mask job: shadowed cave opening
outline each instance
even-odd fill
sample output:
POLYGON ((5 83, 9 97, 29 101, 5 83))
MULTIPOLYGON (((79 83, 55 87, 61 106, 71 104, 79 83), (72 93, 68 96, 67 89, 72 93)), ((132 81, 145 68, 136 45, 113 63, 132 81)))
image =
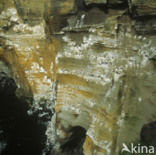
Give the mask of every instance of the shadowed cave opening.
POLYGON ((83 127, 77 126, 73 127, 72 127, 69 132, 71 133, 71 135, 61 147, 61 150, 64 155, 83 155, 83 145, 86 135, 86 131, 83 127))
POLYGON ((154 146, 156 149, 156 121, 149 123, 144 125, 142 128, 140 138, 141 136, 141 144, 143 145, 150 146, 154 146))
POLYGON ((0 154, 3 155, 39 155, 43 152, 42 151, 45 146, 46 136, 45 137, 46 126, 39 119, 37 114, 34 114, 30 116, 27 113, 27 112, 29 108, 28 104, 23 101, 22 101, 16 97, 15 92, 15 91, 17 87, 15 81, 11 78, 8 77, 4 72, 0 72, 0 154))

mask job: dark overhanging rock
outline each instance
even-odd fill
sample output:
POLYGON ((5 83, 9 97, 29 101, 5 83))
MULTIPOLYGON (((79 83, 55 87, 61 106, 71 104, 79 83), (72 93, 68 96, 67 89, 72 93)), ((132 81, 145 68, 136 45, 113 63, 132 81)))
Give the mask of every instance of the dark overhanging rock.
POLYGON ((0 72, 0 145, 1 149, 0 151, 1 155, 10 155, 15 154, 17 155, 24 154, 22 155, 31 154, 37 155, 41 154, 44 147, 45 146, 46 138, 45 134, 46 126, 39 121, 38 115, 35 114, 31 116, 28 115, 27 112, 29 108, 28 104, 24 101, 18 99, 15 94, 15 91, 17 87, 15 81, 11 78, 8 77, 6 73, 2 72, 0 72))
POLYGON ((152 122, 144 125, 142 128, 140 135, 141 139, 140 137, 141 141, 142 146, 143 145, 150 146, 154 146, 156 149, 156 121, 154 122, 152 122))
POLYGON ((69 130, 69 133, 72 135, 63 143, 65 144, 62 144, 61 148, 62 154, 67 155, 83 155, 83 145, 86 135, 86 131, 83 127, 77 126, 73 127, 69 130))
POLYGON ((9 98, 9 96, 12 97, 14 95, 15 91, 17 88, 16 84, 13 79, 9 78, 6 73, 2 72, 0 72, 0 92, 3 97, 3 95, 6 96, 8 95, 9 98))
POLYGON ((135 22, 136 21, 134 26, 134 30, 135 29, 137 34, 142 35, 152 35, 156 34, 156 27, 155 29, 156 21, 156 15, 146 15, 148 16, 144 16, 135 18, 135 22))

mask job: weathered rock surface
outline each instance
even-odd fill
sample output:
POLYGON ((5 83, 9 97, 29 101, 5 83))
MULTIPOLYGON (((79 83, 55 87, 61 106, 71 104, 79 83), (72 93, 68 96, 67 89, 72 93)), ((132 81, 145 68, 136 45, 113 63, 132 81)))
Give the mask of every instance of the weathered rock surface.
MULTIPOLYGON (((40 22, 43 18, 44 14, 44 7, 45 3, 44 0, 38 0, 36 5, 36 0, 27 1, 23 0, 14 0, 14 3, 20 16, 23 20, 23 21, 28 23, 32 25, 40 23, 40 22)), ((48 1, 47 2, 48 4, 48 1)))
MULTIPOLYGON (((136 16, 140 16, 151 15, 156 15, 156 1, 154 0, 131 0, 131 4, 132 6, 130 7, 134 8, 134 9, 136 12, 136 16)), ((135 12, 134 15, 135 17, 135 12)))
POLYGON ((107 2, 107 0, 85 0, 85 2, 87 5, 92 4, 106 4, 107 2))
MULTIPOLYGON (((130 144, 131 143, 140 143, 140 135, 143 125, 156 121, 156 71, 156 65, 155 61, 156 53, 156 46, 155 25, 156 21, 155 12, 155 1, 128 1, 127 6, 124 1, 102 1, 80 1, 76 3, 74 0, 66 0, 58 1, 54 0, 46 2, 42 1, 39 5, 36 1, 27 2, 19 0, 15 0, 10 7, 5 1, 2 4, 0 18, 0 59, 7 64, 18 86, 17 93, 20 96, 33 96, 34 101, 33 106, 37 109, 41 108, 41 104, 45 104, 48 109, 54 108, 55 113, 47 129, 46 135, 48 136, 47 145, 53 146, 52 154, 73 154, 82 154, 82 152, 86 155, 119 155, 122 147, 122 143, 130 144), (69 147, 72 142, 72 147, 69 147), (110 6, 109 4, 116 4, 110 6)), ((2 66, 0 70, 6 70, 2 66)))

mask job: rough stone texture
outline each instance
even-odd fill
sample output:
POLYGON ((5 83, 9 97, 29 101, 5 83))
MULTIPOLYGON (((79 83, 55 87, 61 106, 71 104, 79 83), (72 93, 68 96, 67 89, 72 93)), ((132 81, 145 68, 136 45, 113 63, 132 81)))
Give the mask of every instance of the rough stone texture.
MULTIPOLYGON (((8 65, 18 86, 17 95, 34 96, 34 108, 40 108, 43 99, 46 100, 46 105, 48 109, 54 107, 55 113, 51 121, 48 126, 46 133, 48 137, 47 144, 53 146, 52 154, 67 154, 67 152, 62 152, 67 141, 71 138, 73 128, 80 127, 86 131, 86 135, 83 146, 83 153, 86 155, 119 155, 123 142, 127 144, 140 142, 140 133, 142 128, 145 124, 156 121, 156 79, 156 70, 155 59, 156 55, 155 16, 155 8, 154 1, 147 2, 143 1, 131 1, 119 10, 120 3, 117 3, 117 9, 112 7, 102 8, 98 5, 99 1, 86 1, 86 4, 92 4, 90 7, 82 6, 82 3, 77 4, 72 0, 59 1, 53 0, 45 3, 44 7, 34 1, 27 3, 24 1, 19 1, 21 6, 27 6, 20 12, 17 4, 13 3, 11 7, 3 1, 3 8, 0 15, 0 59, 8 65), (25 12, 26 8, 32 9, 32 12, 25 12), (132 18, 146 15, 146 18, 132 18), (30 23, 31 19, 38 21, 36 22, 30 23), (25 18, 29 19, 29 23, 24 21, 25 18)), ((73 147, 71 150, 73 155, 77 149, 73 147)), ((105 0, 99 3, 106 3, 105 0)), ((80 141, 81 144, 83 137, 80 141)))
POLYGON ((145 17, 138 20, 136 20, 134 27, 136 31, 137 34, 145 35, 149 34, 147 35, 152 34, 153 36, 156 32, 156 17, 149 17, 145 18, 145 17))
POLYGON ((62 0, 60 1, 54 0, 51 1, 52 8, 51 12, 52 10, 52 15, 57 14, 55 13, 60 13, 58 14, 63 15, 75 13, 77 6, 75 5, 75 1, 73 0, 62 0))
POLYGON ((44 0, 38 0, 36 5, 36 0, 27 1, 23 0, 14 0, 14 3, 16 7, 19 14, 23 20, 24 22, 28 22, 28 23, 33 25, 38 23, 43 19, 44 11, 44 0))
POLYGON ((85 0, 85 2, 87 5, 92 4, 106 4, 107 2, 107 0, 85 0))
POLYGON ((130 1, 131 5, 131 7, 137 12, 134 12, 134 16, 139 16, 152 15, 156 15, 156 1, 154 0, 132 0, 130 1))
POLYGON ((17 90, 18 95, 22 95, 24 91, 26 96, 33 96, 35 100, 38 100, 38 96, 43 98, 52 99, 51 95, 52 85, 52 81, 54 81, 55 60, 57 41, 54 39, 48 40, 46 41, 44 26, 45 25, 43 20, 37 25, 31 26, 27 23, 24 23, 20 18, 16 9, 17 8, 11 8, 10 7, 2 11, 0 17, 1 21, 5 21, 5 23, 1 23, 0 27, 1 31, 0 46, 1 44, 0 52, 0 56, 3 61, 8 65, 10 69, 14 74, 14 78, 16 82, 19 87, 17 90), (46 60, 47 61, 43 60, 45 56, 46 60), (46 51, 44 51, 45 49, 46 47, 46 51), (39 84, 43 84, 42 86, 39 84))
POLYGON ((45 20, 47 24, 48 30, 47 30, 49 34, 56 32, 61 31, 62 28, 67 24, 66 20, 68 19, 66 19, 67 17, 65 16, 70 15, 76 13, 78 8, 76 8, 80 5, 79 3, 81 2, 77 2, 74 0, 64 0, 66 1, 62 0, 60 1, 56 0, 52 0, 48 2, 46 2, 45 7, 45 20))

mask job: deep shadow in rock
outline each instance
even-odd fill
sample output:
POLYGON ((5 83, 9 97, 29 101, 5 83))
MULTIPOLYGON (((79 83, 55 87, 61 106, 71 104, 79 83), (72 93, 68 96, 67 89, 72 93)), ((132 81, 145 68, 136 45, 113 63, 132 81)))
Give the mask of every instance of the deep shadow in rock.
POLYGON ((16 84, 13 79, 9 78, 5 73, 1 72, 0 75, 0 147, 0 154, 3 155, 40 155, 44 147, 46 139, 45 133, 46 129, 46 126, 40 123, 38 118, 37 115, 28 116, 27 112, 28 108, 29 110, 28 104, 23 101, 19 100, 15 95, 15 91, 17 87, 16 84))
POLYGON ((148 146, 155 146, 156 148, 156 121, 154 122, 152 122, 148 124, 145 124, 142 128, 141 133, 140 137, 141 135, 141 144, 148 146))
POLYGON ((74 126, 76 127, 73 127, 70 129, 71 135, 67 141, 61 146, 62 153, 65 155, 83 155, 83 145, 86 135, 86 130, 83 128, 79 126, 74 126))

